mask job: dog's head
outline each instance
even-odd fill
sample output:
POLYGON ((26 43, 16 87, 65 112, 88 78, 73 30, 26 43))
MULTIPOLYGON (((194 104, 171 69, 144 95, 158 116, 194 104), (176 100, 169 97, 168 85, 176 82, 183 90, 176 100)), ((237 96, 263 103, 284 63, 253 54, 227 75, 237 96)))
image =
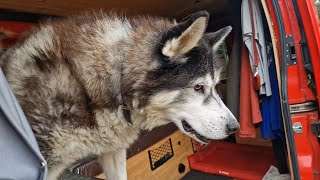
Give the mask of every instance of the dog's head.
POLYGON ((205 34, 209 16, 207 12, 201 11, 190 16, 186 21, 174 25, 163 32, 158 42, 157 46, 152 48, 156 58, 151 60, 155 62, 153 67, 148 70, 137 87, 132 102, 137 109, 141 108, 147 115, 147 121, 157 124, 161 124, 159 119, 167 120, 175 123, 182 132, 199 141, 204 142, 208 139, 223 139, 238 129, 239 125, 236 119, 222 101, 217 89, 221 79, 221 67, 218 66, 219 56, 217 52, 219 46, 230 32, 232 29, 230 26, 223 28, 216 32, 205 34))

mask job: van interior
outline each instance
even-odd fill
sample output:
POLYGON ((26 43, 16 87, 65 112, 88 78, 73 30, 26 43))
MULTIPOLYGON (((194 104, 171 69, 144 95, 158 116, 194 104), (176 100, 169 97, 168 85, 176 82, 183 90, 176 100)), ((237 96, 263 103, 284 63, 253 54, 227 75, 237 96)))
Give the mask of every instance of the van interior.
MULTIPOLYGON (((254 82, 256 77, 250 68, 246 78, 244 74, 244 63, 250 66, 249 55, 243 32, 243 19, 252 20, 252 16, 242 17, 242 0, 155 0, 151 1, 145 0, 119 0, 115 1, 95 0, 88 1, 84 0, 34 0, 30 1, 16 0, 0 0, 0 29, 1 51, 5 51, 27 30, 43 20, 50 17, 61 18, 78 13, 85 10, 100 9, 128 16, 147 15, 167 17, 181 21, 190 14, 202 10, 207 10, 210 14, 207 32, 214 32, 226 26, 232 26, 232 32, 221 46, 218 53, 225 64, 225 80, 221 82, 221 89, 223 100, 234 115, 245 128, 240 130, 226 139, 212 142, 206 145, 201 144, 182 134, 173 123, 155 129, 149 132, 142 132, 138 140, 127 151, 127 167, 128 179, 181 179, 185 180, 200 179, 261 179, 270 175, 290 177, 291 167, 286 137, 283 127, 283 121, 280 104, 271 107, 267 103, 263 104, 269 96, 261 94, 258 90, 250 92, 250 77, 254 82), (271 136, 267 133, 273 131, 271 123, 264 118, 272 119, 274 112, 278 115, 278 131, 271 136), (256 116, 250 117, 254 112, 260 112, 260 120, 255 121, 256 116), (252 95, 256 98, 253 104, 252 100, 252 95), (251 131, 246 134, 246 130, 251 131)), ((260 27, 264 30, 265 48, 268 53, 266 58, 276 63, 266 65, 270 72, 266 74, 276 80, 271 82, 272 95, 276 100, 280 101, 279 91, 281 87, 278 86, 277 80, 279 76, 277 55, 278 51, 274 46, 273 28, 266 2, 262 1, 255 1, 260 9, 262 23, 260 27)), ((66 177, 71 174, 92 179, 104 179, 105 177, 97 162, 97 158, 92 156, 75 163, 65 170, 66 177)), ((253 11, 252 6, 249 11, 253 11)))

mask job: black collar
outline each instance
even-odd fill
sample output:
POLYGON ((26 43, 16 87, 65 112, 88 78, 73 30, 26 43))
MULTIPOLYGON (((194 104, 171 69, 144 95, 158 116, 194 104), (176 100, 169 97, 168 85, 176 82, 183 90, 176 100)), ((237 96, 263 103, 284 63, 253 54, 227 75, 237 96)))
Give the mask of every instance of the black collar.
MULTIPOLYGON (((125 119, 128 123, 133 124, 132 121, 131 113, 129 107, 125 102, 124 97, 122 91, 122 80, 123 82, 122 72, 120 72, 120 101, 122 104, 123 105, 122 110, 123 115, 125 119)), ((123 64, 121 61, 121 69, 123 69, 123 64)))

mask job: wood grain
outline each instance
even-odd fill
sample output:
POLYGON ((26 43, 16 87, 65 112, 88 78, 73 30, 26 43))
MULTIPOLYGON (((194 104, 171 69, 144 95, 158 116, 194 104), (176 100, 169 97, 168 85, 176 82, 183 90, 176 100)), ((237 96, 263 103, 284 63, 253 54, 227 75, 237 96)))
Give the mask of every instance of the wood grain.
POLYGON ((91 0, 92 1, 84 0, 0 0, 0 8, 17 10, 20 11, 44 14, 56 15, 60 15, 62 16, 74 14, 85 10, 94 9, 113 10, 114 12, 123 13, 130 16, 132 15, 145 14, 157 15, 169 17, 181 15, 184 16, 192 12, 205 9, 214 11, 223 10, 227 6, 228 0, 219 0, 214 1, 210 0, 177 0, 173 1, 169 0, 154 0, 150 1, 146 0, 91 0))
MULTIPOLYGON (((184 135, 180 131, 176 131, 171 135, 163 139, 147 149, 141 152, 127 160, 127 171, 129 180, 145 180, 149 179, 160 180, 176 180, 182 177, 190 170, 187 158, 189 155, 193 154, 192 144, 190 138, 184 135), (148 150, 154 149, 166 142, 170 137, 171 139, 174 152, 174 156, 165 163, 153 171, 151 170, 150 165, 148 154, 148 150), (178 171, 178 166, 181 162, 184 164, 186 168, 184 173, 180 174, 178 171), (180 140, 180 145, 178 144, 180 140)), ((104 173, 96 177, 105 179, 104 173)))

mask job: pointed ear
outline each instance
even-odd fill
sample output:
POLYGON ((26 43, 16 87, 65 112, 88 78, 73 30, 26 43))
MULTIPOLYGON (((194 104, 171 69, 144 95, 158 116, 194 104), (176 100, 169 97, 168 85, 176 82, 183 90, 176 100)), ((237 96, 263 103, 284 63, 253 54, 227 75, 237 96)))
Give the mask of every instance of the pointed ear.
POLYGON ((204 35, 204 38, 208 40, 210 45, 212 46, 214 52, 215 51, 219 48, 219 47, 223 41, 231 31, 232 29, 232 27, 230 26, 226 26, 228 27, 225 27, 217 31, 212 33, 208 33, 204 35))
POLYGON ((210 15, 205 11, 201 11, 191 15, 187 20, 173 27, 166 32, 162 39, 160 49, 160 53, 165 56, 168 61, 177 57, 181 56, 185 54, 198 45, 199 40, 202 38, 207 27, 208 20, 210 15))

